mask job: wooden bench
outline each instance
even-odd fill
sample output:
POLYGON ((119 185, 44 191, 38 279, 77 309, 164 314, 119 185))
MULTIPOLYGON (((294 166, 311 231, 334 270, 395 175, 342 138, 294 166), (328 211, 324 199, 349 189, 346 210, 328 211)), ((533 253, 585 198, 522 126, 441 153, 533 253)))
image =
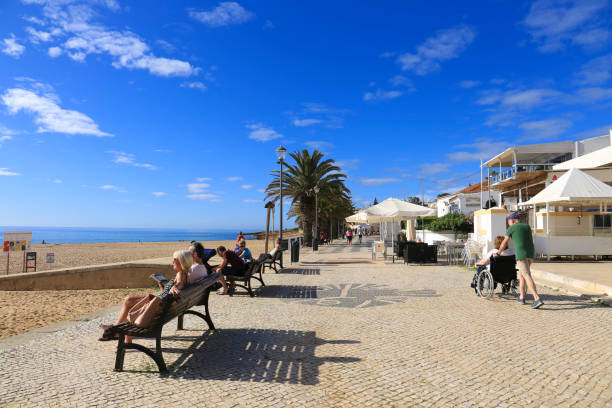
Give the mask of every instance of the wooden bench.
POLYGON ((210 330, 215 329, 209 313, 208 302, 211 286, 221 278, 220 273, 213 273, 182 289, 179 296, 168 295, 161 301, 161 310, 149 328, 140 328, 128 322, 121 323, 110 327, 108 334, 119 334, 114 371, 122 371, 124 362, 125 350, 134 349, 142 352, 148 355, 156 362, 161 376, 167 375, 168 371, 163 356, 161 346, 161 337, 163 325, 178 317, 177 330, 183 330, 183 317, 187 314, 195 315, 206 321, 210 330), (125 343, 125 336, 131 336, 137 338, 155 338, 156 346, 154 351, 142 345, 133 343, 125 343), (205 309, 205 314, 189 309, 198 305, 203 305, 205 309))
POLYGON ((278 268, 282 269, 283 268, 282 261, 282 253, 285 251, 277 251, 273 257, 268 258, 265 260, 263 262, 262 272, 265 272, 265 268, 273 269, 277 274, 278 272, 278 268))
POLYGON ((247 264, 247 269, 243 275, 225 275, 225 279, 230 283, 229 288, 229 295, 232 296, 235 290, 235 286, 241 287, 247 290, 251 298, 254 296, 251 286, 251 279, 257 279, 261 284, 261 286, 265 286, 262 275, 263 263, 257 260, 253 260, 247 264), (242 282, 245 284, 235 283, 237 282, 242 282), (260 276, 255 276, 258 274, 260 276))

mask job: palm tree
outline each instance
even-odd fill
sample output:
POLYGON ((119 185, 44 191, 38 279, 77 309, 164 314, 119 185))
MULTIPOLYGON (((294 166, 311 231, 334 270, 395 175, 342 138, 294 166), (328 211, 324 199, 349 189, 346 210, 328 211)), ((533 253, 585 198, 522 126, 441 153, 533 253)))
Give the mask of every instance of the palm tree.
MULTIPOLYGON (((289 215, 297 218, 303 229, 305 245, 309 245, 312 241, 313 226, 315 217, 315 198, 314 187, 318 186, 320 190, 318 194, 320 204, 322 200, 335 201, 346 201, 350 203, 350 192, 344 183, 346 175, 340 173, 341 169, 336 165, 333 159, 323 159, 324 154, 315 149, 312 153, 305 149, 289 154, 296 164, 286 163, 286 168, 283 172, 283 195, 291 198, 292 202, 289 215)), ((280 187, 279 170, 275 170, 271 172, 273 179, 266 189, 266 199, 271 198, 275 201, 279 199, 280 187)))

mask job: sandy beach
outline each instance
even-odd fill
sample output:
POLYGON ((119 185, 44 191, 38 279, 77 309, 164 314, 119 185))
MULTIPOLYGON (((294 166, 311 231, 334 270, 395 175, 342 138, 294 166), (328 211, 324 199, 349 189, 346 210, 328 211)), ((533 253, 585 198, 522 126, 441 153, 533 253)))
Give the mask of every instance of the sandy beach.
MULTIPOLYGON (((0 291, 0 315, 4 317, 0 324, 0 338, 16 335, 40 327, 74 318, 93 311, 120 303, 127 294, 146 294, 154 291, 152 284, 151 288, 134 289, 92 290, 42 291, 0 291)), ((48 266, 44 263, 46 253, 51 252, 55 254, 54 269, 105 264, 167 257, 170 265, 172 255, 175 250, 188 248, 189 242, 137 242, 135 243, 96 243, 33 245, 31 250, 37 252, 39 261, 38 271, 48 270, 48 266)), ((247 240, 247 246, 256 258, 264 250, 264 240, 247 240)), ((215 248, 221 245, 233 249, 236 241, 208 241, 202 243, 207 248, 215 248)), ((21 273, 22 258, 18 256, 11 256, 11 273, 21 273)), ((3 257, 0 267, 0 275, 6 274, 6 257, 3 257)), ((218 263, 220 258, 214 257, 213 262, 218 263)))

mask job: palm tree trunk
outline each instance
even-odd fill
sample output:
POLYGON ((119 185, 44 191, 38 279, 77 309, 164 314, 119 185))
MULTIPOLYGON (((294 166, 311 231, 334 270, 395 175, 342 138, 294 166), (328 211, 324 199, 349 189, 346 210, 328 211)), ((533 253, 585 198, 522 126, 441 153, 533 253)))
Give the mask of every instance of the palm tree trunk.
POLYGON ((314 206, 314 201, 311 203, 305 200, 306 201, 302 203, 301 208, 302 221, 304 237, 304 242, 305 246, 311 246, 312 244, 315 211, 314 206))

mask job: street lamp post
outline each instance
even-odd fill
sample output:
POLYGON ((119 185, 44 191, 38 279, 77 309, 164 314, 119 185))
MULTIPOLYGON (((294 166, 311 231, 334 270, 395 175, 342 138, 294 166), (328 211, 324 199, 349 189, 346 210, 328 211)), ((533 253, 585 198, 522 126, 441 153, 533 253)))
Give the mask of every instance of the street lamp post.
POLYGON ((313 244, 313 250, 318 250, 318 242, 319 238, 318 231, 318 193, 321 189, 317 186, 316 185, 313 189, 315 193, 315 236, 314 241, 317 245, 313 244))
POLYGON ((287 151, 281 144, 275 151, 278 158, 280 162, 280 226, 279 239, 283 239, 283 161, 286 155, 287 151))

